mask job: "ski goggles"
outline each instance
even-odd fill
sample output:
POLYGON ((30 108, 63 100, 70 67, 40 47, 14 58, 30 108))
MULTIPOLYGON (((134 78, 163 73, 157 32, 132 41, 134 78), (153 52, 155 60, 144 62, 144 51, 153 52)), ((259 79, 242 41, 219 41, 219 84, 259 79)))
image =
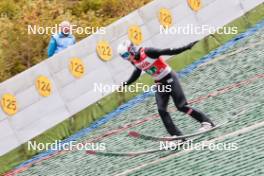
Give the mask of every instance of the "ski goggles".
POLYGON ((126 52, 122 54, 121 57, 126 60, 128 60, 130 56, 130 53, 128 52, 126 52))

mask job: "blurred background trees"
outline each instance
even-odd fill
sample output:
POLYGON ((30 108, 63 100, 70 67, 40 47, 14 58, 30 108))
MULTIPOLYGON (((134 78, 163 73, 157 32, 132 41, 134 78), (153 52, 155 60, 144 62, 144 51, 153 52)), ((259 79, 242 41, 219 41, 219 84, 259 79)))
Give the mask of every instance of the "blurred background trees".
MULTIPOLYGON (((36 25, 45 27, 54 26, 64 20, 68 20, 75 25, 82 27, 103 27, 124 16, 152 0, 0 0, 0 38, 1 36, 0 45, 0 82, 1 82, 17 74, 47 58, 47 47, 51 34, 40 35, 34 34, 28 34, 28 25, 36 25)), ((87 37, 85 33, 79 35, 75 33, 77 41, 87 37)))

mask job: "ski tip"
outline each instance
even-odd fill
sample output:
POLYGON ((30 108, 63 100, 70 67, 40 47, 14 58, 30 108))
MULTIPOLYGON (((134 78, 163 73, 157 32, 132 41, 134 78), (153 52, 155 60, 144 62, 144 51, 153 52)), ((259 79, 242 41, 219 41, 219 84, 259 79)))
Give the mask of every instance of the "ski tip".
POLYGON ((135 131, 131 131, 127 134, 130 136, 135 138, 139 138, 140 136, 141 135, 137 132, 135 131))
POLYGON ((88 150, 87 149, 86 154, 95 155, 96 155, 96 151, 92 150, 88 150))

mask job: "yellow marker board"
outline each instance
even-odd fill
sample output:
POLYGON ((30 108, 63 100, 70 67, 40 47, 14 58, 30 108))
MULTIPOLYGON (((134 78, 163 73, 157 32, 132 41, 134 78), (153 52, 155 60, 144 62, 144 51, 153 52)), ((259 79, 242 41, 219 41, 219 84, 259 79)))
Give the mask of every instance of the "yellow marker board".
POLYGON ((201 0, 187 0, 189 5, 191 9, 197 12, 198 11, 201 9, 202 4, 201 0))
POLYGON ((18 110, 17 101, 16 102, 16 97, 11 94, 7 94, 9 93, 5 94, 2 96, 1 103, 2 110, 8 115, 11 116, 16 114, 18 110))
POLYGON ((82 60, 78 58, 74 58, 70 59, 69 65, 69 69, 72 75, 76 78, 80 78, 84 75, 85 71, 85 66, 82 60))
POLYGON ((132 25, 134 26, 130 26, 128 30, 128 36, 131 42, 136 45, 140 45, 142 43, 143 39, 143 35, 141 30, 139 26, 137 25, 132 25))
POLYGON ((112 59, 113 54, 112 49, 108 42, 109 41, 102 40, 98 42, 96 48, 97 53, 100 58, 104 61, 108 61, 112 59))
POLYGON ((169 9, 163 8, 162 7, 159 11, 159 20, 161 25, 167 28, 171 26, 173 23, 173 18, 172 14, 169 9))
POLYGON ((35 86, 41 96, 46 97, 51 95, 52 91, 52 86, 51 82, 47 77, 43 76, 39 76, 36 80, 35 82, 35 86))

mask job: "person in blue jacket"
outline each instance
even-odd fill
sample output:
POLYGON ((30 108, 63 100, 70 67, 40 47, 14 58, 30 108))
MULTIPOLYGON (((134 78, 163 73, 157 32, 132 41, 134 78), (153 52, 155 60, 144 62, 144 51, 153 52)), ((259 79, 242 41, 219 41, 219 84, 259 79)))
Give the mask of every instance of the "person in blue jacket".
POLYGON ((59 25, 60 27, 60 31, 58 34, 52 35, 52 36, 49 43, 48 50, 48 57, 50 57, 59 52, 76 43, 75 38, 71 33, 71 31, 70 22, 66 21, 64 21, 59 25))

